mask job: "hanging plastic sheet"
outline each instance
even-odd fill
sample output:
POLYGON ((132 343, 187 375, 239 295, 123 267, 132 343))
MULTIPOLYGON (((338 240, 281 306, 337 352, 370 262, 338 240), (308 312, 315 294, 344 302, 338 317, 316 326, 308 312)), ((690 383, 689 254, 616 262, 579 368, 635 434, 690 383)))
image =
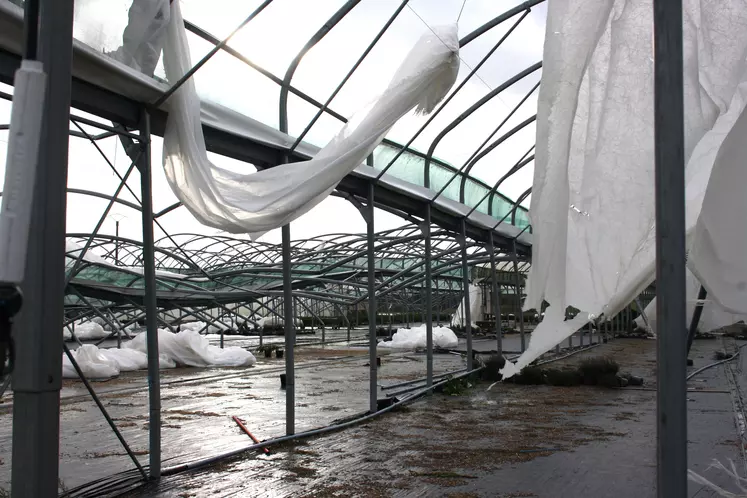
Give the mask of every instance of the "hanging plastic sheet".
MULTIPOLYGON (((168 101, 169 115, 164 140, 164 165, 168 182, 177 197, 202 224, 233 233, 249 233, 255 238, 267 231, 283 226, 310 210, 325 198, 347 174, 359 166, 382 140, 390 128, 404 115, 413 109, 422 113, 430 113, 447 93, 456 79, 459 66, 457 29, 455 25, 436 29, 421 38, 408 55, 382 95, 352 117, 336 136, 311 160, 278 166, 250 174, 241 174, 218 168, 208 160, 200 120, 200 102, 191 78, 168 101)), ((180 79, 192 66, 179 3, 174 2, 164 49, 164 62, 167 79, 172 84, 180 79)))
POLYGON ((128 23, 123 33, 123 44, 116 50, 108 55, 133 68, 147 75, 152 77, 162 52, 167 28, 170 21, 170 0, 133 0, 128 13, 128 23))
MULTIPOLYGON (((483 296, 483 288, 477 285, 470 284, 469 288, 470 305, 471 327, 477 327, 476 320, 481 317, 483 296)), ((454 315, 452 316, 450 324, 453 327, 465 327, 466 322, 465 315, 465 299, 463 297, 454 315)))
MULTIPOLYGON (((601 314, 613 316, 654 280, 655 253, 652 0, 633 2, 622 0, 548 2, 542 84, 539 97, 535 175, 530 215, 533 228, 533 256, 527 289, 526 309, 540 308, 544 299, 550 304, 543 321, 533 333, 528 350, 512 365, 507 365, 506 375, 524 366, 568 337, 587 321, 601 314), (566 323, 564 309, 570 305, 584 311, 566 323)), ((747 14, 741 0, 707 1, 690 0, 684 4, 684 58, 687 226, 690 243, 714 162, 726 164, 724 153, 717 158, 723 142, 744 110, 745 58, 747 47, 747 14)), ((742 216, 722 205, 712 210, 722 226, 732 227, 742 216)), ((693 252, 690 262, 697 275, 697 268, 715 264, 714 251, 693 252)), ((725 260, 736 259, 736 253, 717 252, 725 260)), ((733 146, 743 152, 745 140, 733 146)), ((711 274, 725 271, 716 265, 711 274)), ((702 278, 710 293, 709 278, 702 278)), ((715 248, 725 241, 713 241, 715 248)))
MULTIPOLYGON (((743 321, 747 322, 747 314, 736 314, 728 311, 708 296, 707 296, 703 303, 701 315, 698 325, 697 330, 701 332, 708 332, 743 321)), ((686 310, 686 321, 688 328, 698 301, 698 296, 701 284, 692 272, 687 270, 687 282, 686 297, 687 301, 686 310)), ((646 307, 644 311, 648 320, 650 328, 649 332, 656 333, 656 297, 646 307)), ((641 328, 647 328, 642 316, 635 318, 635 323, 641 328)))

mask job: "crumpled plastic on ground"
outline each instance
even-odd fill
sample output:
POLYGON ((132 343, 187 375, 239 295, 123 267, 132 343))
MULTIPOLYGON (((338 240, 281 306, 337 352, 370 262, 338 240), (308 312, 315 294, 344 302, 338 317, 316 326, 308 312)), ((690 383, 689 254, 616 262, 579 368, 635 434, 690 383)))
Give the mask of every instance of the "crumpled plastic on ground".
MULTIPOLYGON (((283 226, 307 212, 328 196, 342 179, 360 165, 382 140, 391 127, 404 115, 412 110, 428 113, 442 100, 456 79, 460 63, 457 27, 435 27, 417 42, 382 95, 353 116, 334 138, 310 160, 280 165, 250 174, 235 173, 215 166, 208 160, 200 118, 200 103, 192 78, 185 82, 167 102, 169 114, 164 137, 164 167, 169 184, 176 196, 202 224, 232 233, 248 233, 255 239, 270 230, 283 226)), ((174 1, 163 53, 167 80, 173 85, 193 66, 179 4, 174 1)))
MULTIPOLYGON (((113 358, 104 354, 102 350, 93 345, 83 345, 71 352, 82 372, 88 379, 97 380, 102 380, 117 377, 120 373, 121 369, 117 361, 113 358)), ((77 378, 78 376, 72 364, 64 352, 62 357, 63 371, 63 378, 77 378)))
MULTIPOLYGON (((175 334, 165 329, 159 329, 159 356, 164 355, 179 366, 207 367, 211 366, 218 367, 234 367, 251 366, 255 364, 256 359, 252 353, 240 347, 235 346, 222 348, 210 344, 208 339, 193 330, 182 331, 175 334)), ((147 333, 142 333, 125 345, 129 348, 147 353, 147 333)))
MULTIPOLYGON (((550 304, 543 321, 532 334, 529 348, 519 359, 514 368, 520 369, 571 335, 576 327, 603 314, 613 317, 655 279, 654 136, 652 1, 601 0, 548 2, 542 83, 539 94, 535 170, 530 213, 533 230, 532 266, 529 274, 525 309, 540 309, 544 300, 550 304), (583 311, 569 323, 564 320, 567 305, 583 311)), ((713 299, 732 312, 747 312, 747 259, 742 255, 747 239, 741 208, 747 202, 741 190, 747 157, 745 102, 747 79, 743 57, 747 50, 747 14, 741 0, 708 1, 694 0, 683 5, 684 44, 686 227, 692 250, 687 264, 705 285, 713 299)))
MULTIPOLYGON (((145 352, 127 348, 99 348, 95 345, 85 344, 71 352, 76 361, 86 377, 90 379, 101 380, 116 377, 122 372, 133 371, 147 369, 147 356, 145 352)), ((77 378, 78 376, 72 364, 65 353, 63 355, 63 378, 77 378)), ((170 369, 176 367, 176 363, 165 355, 159 354, 159 369, 170 369)))
MULTIPOLYGON (((85 340, 95 340, 102 339, 109 336, 112 332, 104 330, 103 326, 98 323, 92 322, 87 322, 83 323, 75 323, 74 333, 77 338, 82 341, 85 340)), ((70 326, 63 328, 63 338, 68 339, 72 339, 71 328, 70 326)))
MULTIPOLYGON (((424 324, 410 329, 402 328, 398 329, 393 335, 391 341, 383 341, 378 343, 378 346, 383 348, 404 349, 427 348, 426 337, 426 325, 424 324)), ((458 338, 450 328, 434 326, 432 331, 433 343, 434 347, 449 348, 455 348, 458 344, 458 338)))
MULTIPOLYGON (((254 365, 256 359, 252 353, 240 347, 228 347, 222 348, 210 344, 207 338, 192 329, 174 334, 167 330, 159 329, 159 369, 174 368, 178 366, 209 367, 246 367, 254 365)), ((122 372, 147 369, 147 333, 141 333, 121 348, 102 349, 94 345, 86 344, 71 352, 85 376, 90 379, 102 380, 116 377, 122 372)), ((64 353, 63 355, 63 378, 77 378, 78 376, 72 364, 64 353)))

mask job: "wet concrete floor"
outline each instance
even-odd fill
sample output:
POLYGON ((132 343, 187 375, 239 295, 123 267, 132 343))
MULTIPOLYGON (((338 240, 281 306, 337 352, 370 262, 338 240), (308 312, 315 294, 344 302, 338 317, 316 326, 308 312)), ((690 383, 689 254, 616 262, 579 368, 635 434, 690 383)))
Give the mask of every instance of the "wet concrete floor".
MULTIPOLYGON (((656 464, 655 395, 655 342, 650 340, 618 340, 558 362, 570 366, 585 357, 607 354, 615 357, 624 370, 645 378, 645 387, 613 390, 600 388, 499 385, 489 392, 482 383, 458 396, 433 395, 362 426, 275 449, 270 456, 247 455, 212 468, 162 479, 159 485, 139 491, 135 496, 363 496, 538 497, 579 497, 584 496, 655 497, 656 464)), ((733 379, 744 385, 743 359, 708 370, 688 384, 688 454, 690 468, 729 490, 736 490, 731 478, 706 467, 716 458, 727 464, 731 458, 744 476, 743 435, 735 422, 742 409, 733 401, 738 394, 733 379)), ((695 369, 712 362, 714 350, 725 348, 721 340, 696 342, 694 349, 695 369)), ((710 491, 691 483, 688 495, 692 497, 716 496, 710 491)))
MULTIPOLYGON (((488 392, 481 383, 455 396, 433 394, 363 425, 272 449, 270 456, 249 453, 212 467, 163 478, 159 483, 135 491, 129 496, 349 496, 558 497, 596 496, 655 497, 656 464, 655 393, 655 340, 620 339, 555 363, 571 365, 588 356, 613 355, 623 370, 646 378, 645 387, 613 390, 591 387, 558 387, 499 384, 488 392)), ((230 417, 237 414, 260 440, 285 434, 285 394, 278 386, 284 360, 259 358, 259 363, 250 369, 180 369, 162 372, 163 465, 173 465, 252 444, 230 417)), ((734 461, 742 475, 747 475, 743 456, 744 420, 741 393, 745 386, 744 357, 706 371, 688 383, 688 455, 690 468, 727 489, 737 491, 731 478, 707 467, 714 459, 734 461)), ((297 432, 327 425, 336 420, 368 410, 368 351, 343 345, 332 347, 306 347, 297 349, 297 432)), ((62 392, 60 470, 62 489, 134 468, 123 449, 80 384, 70 381, 62 392)), ((148 461, 148 401, 144 372, 136 372, 94 386, 113 418, 143 465, 148 461)), ((383 384, 413 379, 425 375, 425 355, 409 352, 385 354, 379 374, 383 384)), ((7 489, 10 477, 12 417, 11 396, 0 404, 0 486, 7 489)), ((734 340, 695 341, 691 371, 712 362, 715 350, 735 350, 734 340)), ((435 356, 436 373, 463 368, 463 359, 451 353, 435 356)), ((709 491, 690 483, 689 497, 715 496, 709 491)), ((476 339, 474 349, 488 348, 495 338, 476 339)))

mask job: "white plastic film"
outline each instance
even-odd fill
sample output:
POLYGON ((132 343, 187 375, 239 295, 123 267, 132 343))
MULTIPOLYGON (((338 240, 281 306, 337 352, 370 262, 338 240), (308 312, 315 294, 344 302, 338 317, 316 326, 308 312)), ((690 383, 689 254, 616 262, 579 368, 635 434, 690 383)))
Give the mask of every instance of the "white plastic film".
MULTIPOLYGON (((383 341, 378 343, 378 347, 397 349, 414 349, 427 347, 426 324, 411 329, 403 328, 398 329, 393 335, 391 341, 383 341)), ((450 328, 434 326, 432 332, 433 343, 434 347, 447 348, 456 348, 458 344, 458 338, 450 328)))
POLYGON ((133 0, 128 13, 128 23, 123 33, 123 43, 115 52, 108 54, 113 58, 147 75, 152 77, 163 50, 166 32, 170 19, 170 0, 133 0))
MULTIPOLYGON (((726 310, 708 295, 704 301, 697 330, 701 332, 708 332, 743 321, 747 322, 747 315, 732 313, 726 310)), ((692 272, 687 270, 687 284, 686 295, 687 303, 685 311, 686 315, 686 321, 688 328, 698 301, 698 296, 701 284, 692 272)), ((644 311, 649 323, 648 331, 656 334, 656 297, 646 307, 644 311)), ((641 328, 647 328, 642 316, 635 318, 635 323, 641 328)))
MULTIPOLYGON (((538 106, 536 166, 530 216, 533 228, 533 259, 528 281, 525 309, 539 309, 544 300, 550 304, 543 321, 532 334, 529 349, 516 362, 520 369, 571 335, 582 323, 603 313, 611 317, 639 294, 654 278, 655 253, 652 0, 633 2, 623 0, 549 1, 542 82, 538 106), (571 321, 566 323, 564 310, 570 305, 583 311, 571 321)), ((744 59, 747 48, 747 14, 741 0, 689 0, 684 3, 684 57, 687 229, 691 241, 714 163, 719 169, 729 157, 740 157, 736 152, 719 154, 723 142, 744 109, 743 87, 746 81, 744 59)), ((691 253, 690 264, 709 290, 709 279, 697 268, 710 268, 712 279, 721 274, 724 290, 744 281, 723 282, 725 267, 716 261, 736 260, 737 245, 731 252, 700 249, 691 253)), ((713 202, 714 217, 721 218, 720 227, 739 222, 738 208, 726 213, 724 197, 713 202)), ((711 240, 717 247, 729 239, 711 240)), ((729 169, 736 178, 736 162, 729 169)), ((742 150, 735 138, 734 149, 742 150)), ((739 179, 730 184, 736 190, 739 179)))
MULTIPOLYGON (((453 25, 434 29, 419 40, 396 73, 388 87, 379 98, 352 117, 336 136, 311 160, 277 166, 250 174, 235 173, 217 167, 208 160, 200 119, 200 102, 191 78, 168 100, 169 117, 164 138, 164 166, 169 183, 176 196, 202 224, 233 233, 249 233, 255 238, 263 233, 286 224, 307 212, 324 199, 344 177, 362 163, 381 141, 391 127, 404 115, 414 109, 418 112, 430 113, 446 94, 456 79, 459 67, 457 27, 453 25)), ((164 62, 167 79, 172 84, 180 79, 192 66, 186 35, 178 2, 173 2, 164 50, 164 62)))
MULTIPOLYGON (((479 286, 470 284, 469 287, 470 307, 471 327, 477 327, 476 321, 481 318, 482 310, 483 289, 479 286)), ((465 315, 465 299, 463 297, 454 315, 452 316, 450 324, 453 327, 464 327, 466 322, 465 315)))

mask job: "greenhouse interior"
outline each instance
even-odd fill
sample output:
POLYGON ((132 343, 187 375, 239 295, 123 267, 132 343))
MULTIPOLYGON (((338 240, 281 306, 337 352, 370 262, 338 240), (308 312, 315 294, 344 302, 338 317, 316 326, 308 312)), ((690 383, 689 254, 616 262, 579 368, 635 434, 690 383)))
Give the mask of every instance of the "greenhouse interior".
POLYGON ((747 100, 747 13, 741 0, 526 0, 0 0, 0 167, 3 179, 0 215, 0 497, 219 496, 672 497, 747 496, 746 414, 747 270, 746 196, 735 186, 747 184, 747 100))

